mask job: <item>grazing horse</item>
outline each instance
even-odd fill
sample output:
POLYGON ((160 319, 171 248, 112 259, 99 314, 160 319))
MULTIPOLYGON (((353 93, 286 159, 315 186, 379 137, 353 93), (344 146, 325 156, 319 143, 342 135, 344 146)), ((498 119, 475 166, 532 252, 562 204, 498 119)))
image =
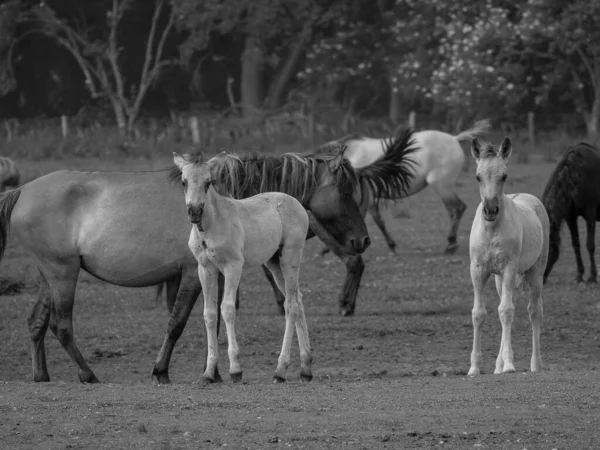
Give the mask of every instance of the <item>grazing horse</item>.
POLYGON ((17 188, 19 184, 20 178, 20 173, 16 165, 12 159, 5 157, 0 157, 0 192, 3 192, 7 190, 7 188, 17 188))
POLYGON ((472 312, 473 330, 473 348, 471 356, 471 365, 468 375, 472 376, 480 374, 481 354, 481 329, 487 313, 482 296, 485 285, 490 275, 494 273, 496 288, 501 301, 498 310, 502 328, 501 344, 496 363, 495 374, 514 372, 511 330, 514 314, 514 297, 516 289, 522 282, 530 287, 530 300, 528 310, 533 333, 532 345, 531 372, 540 371, 542 367, 540 351, 540 329, 543 316, 542 287, 543 272, 547 262, 549 242, 549 219, 542 202, 532 194, 520 193, 506 196, 503 191, 507 173, 507 164, 512 148, 510 139, 505 138, 497 151, 488 143, 480 144, 476 137, 472 143, 472 154, 477 162, 476 176, 479 186, 481 201, 476 212, 470 235, 470 270, 474 293, 474 304, 472 312))
MULTIPOLYGON (((24 248, 32 257, 40 273, 39 294, 28 317, 34 381, 49 381, 44 340, 49 327, 78 368, 79 379, 83 382, 98 382, 96 376, 86 363, 77 346, 73 335, 72 312, 78 276, 81 269, 108 283, 130 287, 145 287, 167 282, 168 303, 174 305, 164 342, 152 372, 162 383, 168 383, 168 365, 175 343, 181 334, 201 289, 197 273, 197 263, 188 247, 189 223, 185 206, 181 200, 181 187, 172 183, 171 169, 161 171, 131 172, 91 172, 59 171, 45 175, 0 196, 0 259, 4 254, 10 229, 24 248)), ((340 157, 307 156, 299 163, 297 156, 277 157, 270 156, 247 162, 253 168, 255 188, 260 190, 261 166, 267 172, 278 173, 282 189, 291 186, 303 195, 305 207, 310 205, 311 232, 345 256, 348 270, 345 292, 355 297, 364 265, 359 255, 368 245, 368 232, 357 204, 351 194, 358 187, 357 176, 349 162, 340 157)), ((364 172, 368 178, 371 169, 365 168, 364 172)))
POLYGON ((576 282, 583 282, 584 267, 581 254, 577 220, 580 215, 585 218, 587 233, 586 245, 590 260, 590 275, 586 282, 591 283, 597 282, 597 271, 594 254, 595 250, 595 236, 596 222, 600 220, 600 154, 598 149, 586 143, 581 142, 569 148, 551 175, 543 193, 542 200, 549 216, 550 222, 550 245, 548 261, 544 275, 544 284, 559 257, 561 236, 561 223, 565 220, 570 232, 577 265, 576 282))
POLYGON ((285 329, 282 347, 274 377, 275 382, 284 382, 287 369, 290 363, 290 353, 294 325, 296 329, 300 349, 301 369, 301 378, 309 382, 312 378, 309 336, 301 295, 299 291, 299 273, 305 242, 309 227, 308 213, 297 199, 280 192, 263 193, 241 200, 234 200, 227 191, 220 188, 220 182, 211 171, 217 163, 212 159, 202 165, 202 160, 188 159, 174 152, 174 162, 181 171, 181 177, 188 214, 193 225, 189 239, 189 247, 198 262, 198 272, 204 296, 204 317, 207 334, 207 360, 203 380, 204 384, 214 382, 218 358, 217 324, 218 318, 218 273, 224 274, 224 292, 221 309, 227 332, 230 375, 234 383, 242 380, 242 369, 238 359, 239 350, 235 334, 236 294, 245 263, 254 264, 265 264, 273 276, 281 292, 285 293, 285 329))
MULTIPOLYGON (((368 210, 383 235, 390 250, 395 251, 396 243, 388 232, 386 226, 379 209, 379 200, 406 197, 416 194, 429 185, 441 199, 449 214, 451 223, 446 253, 454 253, 457 248, 457 231, 462 217, 466 209, 466 205, 459 197, 456 192, 456 181, 460 174, 466 157, 459 143, 486 133, 490 127, 489 120, 482 120, 475 123, 473 127, 454 136, 441 131, 431 130, 426 130, 414 133, 415 142, 417 149, 412 156, 415 165, 413 177, 410 188, 407 192, 395 192, 391 196, 379 197, 375 196, 374 201, 369 204, 368 210)), ((402 133, 395 136, 380 139, 351 134, 336 141, 347 146, 346 156, 350 161, 353 167, 360 168, 367 166, 377 159, 398 140, 402 138, 402 133)))

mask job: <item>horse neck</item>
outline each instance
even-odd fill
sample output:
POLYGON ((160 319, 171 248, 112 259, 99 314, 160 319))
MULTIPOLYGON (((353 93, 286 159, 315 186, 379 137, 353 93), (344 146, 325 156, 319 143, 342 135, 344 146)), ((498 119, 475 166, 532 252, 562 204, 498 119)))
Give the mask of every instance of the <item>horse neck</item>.
POLYGON ((205 232, 209 232, 216 227, 220 227, 225 223, 224 218, 228 203, 233 200, 219 194, 213 186, 210 186, 206 195, 204 209, 202 219, 202 227, 205 232))

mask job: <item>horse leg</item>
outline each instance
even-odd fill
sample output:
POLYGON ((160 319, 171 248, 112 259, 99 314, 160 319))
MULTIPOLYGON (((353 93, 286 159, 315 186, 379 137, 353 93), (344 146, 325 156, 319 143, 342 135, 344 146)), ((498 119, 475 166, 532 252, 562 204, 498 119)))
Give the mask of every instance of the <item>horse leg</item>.
POLYGON ((227 265, 224 271, 225 281, 223 300, 221 306, 222 316, 224 320, 226 328, 228 343, 228 353, 230 365, 229 371, 231 378, 234 383, 241 381, 243 372, 239 360, 239 349, 236 337, 235 326, 236 310, 235 305, 236 295, 243 269, 243 262, 238 263, 227 265))
POLYGON ((357 296, 365 266, 361 255, 354 255, 350 256, 346 256, 342 258, 346 265, 347 272, 342 291, 339 298, 340 312, 341 316, 349 316, 354 315, 357 296))
POLYGON ((516 267, 510 266, 506 267, 502 276, 502 295, 498 311, 502 327, 501 348, 502 367, 501 371, 498 362, 494 374, 505 373, 510 373, 515 372, 513 361, 513 353, 511 339, 511 332, 514 315, 514 306, 513 297, 515 288, 516 274, 516 267))
POLYGON ((182 280, 182 274, 180 271, 178 274, 171 278, 166 281, 166 303, 168 312, 172 313, 173 309, 182 280))
POLYGON ((180 288, 175 301, 167 327, 162 346, 153 367, 152 374, 157 380, 159 384, 166 384, 170 383, 168 372, 171 357, 176 343, 183 331, 198 297, 201 291, 201 285, 199 280, 196 266, 191 265, 187 265, 182 268, 180 288))
POLYGON ((570 231, 573 249, 575 254, 576 259, 577 269, 576 282, 582 282, 583 280, 584 268, 582 259, 580 246, 579 233, 577 223, 577 214, 572 214, 567 217, 566 222, 570 231))
POLYGON ((80 262, 78 258, 69 261, 44 266, 43 275, 48 284, 50 299, 50 328, 71 359, 78 367, 78 373, 80 381, 86 383, 98 383, 99 381, 84 359, 75 342, 73 331, 72 315, 78 274, 80 267, 80 262))
POLYGON ((285 297, 283 293, 283 287, 279 287, 273 275, 271 270, 266 265, 262 265, 263 271, 273 290, 280 315, 285 315, 285 309, 284 307, 285 297))
MULTIPOLYGON (((501 338, 499 351, 496 360, 496 364, 495 373, 502 373, 504 365, 503 355, 504 347, 504 342, 501 338)), ((500 299, 502 298, 502 276, 498 275, 495 275, 495 283, 497 292, 500 299)))
POLYGON ((481 330, 487 314, 483 297, 483 290, 490 274, 482 271, 481 267, 471 264, 470 270, 474 294, 474 302, 472 312, 473 334, 473 346, 471 356, 471 366, 468 375, 471 376, 479 375, 482 357, 481 346, 481 330))
POLYGON ((380 211, 379 206, 376 202, 371 202, 368 207, 368 211, 378 228, 379 228, 385 239, 388 247, 392 252, 395 252, 396 243, 395 242, 388 232, 384 221, 382 217, 380 211))
POLYGON ((218 358, 218 340, 217 333, 218 311, 218 269, 212 263, 208 262, 206 266, 198 264, 198 273, 204 297, 204 314, 203 312, 207 335, 207 342, 208 354, 206 362, 206 367, 202 379, 203 384, 211 383, 215 382, 215 375, 218 358))
POLYGON ((44 341, 50 318, 50 298, 49 287, 43 275, 41 275, 41 281, 37 299, 28 317, 28 324, 31 341, 32 366, 33 378, 34 382, 41 382, 50 381, 47 367, 44 341))
POLYGON ((448 212, 451 223, 449 234, 447 239, 449 244, 445 250, 446 255, 455 253, 458 247, 457 240, 457 234, 459 225, 463 215, 467 208, 466 204, 459 198, 453 188, 449 190, 438 190, 438 186, 432 186, 440 196, 444 205, 448 212))
POLYGON ((548 258, 546 266, 543 277, 543 283, 545 284, 550 273, 551 273, 552 269, 559 257, 560 253, 560 226, 555 226, 551 225, 550 230, 549 245, 548 258))
POLYGON ((586 243, 586 247, 589 255, 590 263, 590 275, 586 282, 589 283, 596 283, 597 279, 597 270, 595 262, 595 241, 596 219, 596 212, 595 208, 588 208, 585 213, 586 226, 587 230, 586 243))
POLYGON ((528 275, 530 287, 530 300, 528 306, 528 311, 532 329, 532 353, 530 366, 531 372, 537 372, 542 370, 542 362, 540 348, 541 325, 543 318, 543 301, 542 297, 543 277, 535 271, 528 275))

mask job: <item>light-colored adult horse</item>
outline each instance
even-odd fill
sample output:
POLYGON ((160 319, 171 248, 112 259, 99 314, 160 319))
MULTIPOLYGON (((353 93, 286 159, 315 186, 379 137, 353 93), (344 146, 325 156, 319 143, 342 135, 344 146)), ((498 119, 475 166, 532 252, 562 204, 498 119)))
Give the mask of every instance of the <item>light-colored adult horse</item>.
POLYGON ((481 354, 481 329, 487 313, 483 299, 483 289, 490 275, 494 273, 497 292, 500 297, 499 315, 502 326, 502 337, 495 370, 496 374, 514 372, 511 330, 514 314, 514 301, 515 291, 522 282, 529 287, 530 298, 528 309, 533 334, 532 343, 531 372, 540 371, 542 367, 540 348, 540 331, 543 315, 542 291, 543 287, 543 276, 547 261, 549 245, 549 218, 541 201, 533 195, 522 193, 505 195, 503 191, 507 173, 507 164, 512 148, 511 141, 506 137, 497 152, 490 143, 480 144, 476 138, 472 143, 472 154, 477 162, 476 178, 479 184, 481 202, 477 209, 470 236, 470 269, 474 293, 474 304, 472 312, 473 330, 473 348, 471 356, 471 365, 468 375, 473 376, 480 374, 481 354))
POLYGON ((11 159, 7 157, 0 157, 0 192, 5 192, 9 187, 9 189, 18 187, 20 180, 20 173, 15 162, 11 159))
MULTIPOLYGON (((472 139, 489 131, 490 123, 486 118, 475 123, 473 127, 454 136, 444 132, 435 130, 426 130, 413 133, 417 150, 410 155, 414 163, 414 177, 406 194, 396 194, 395 198, 406 197, 417 194, 429 185, 441 199, 449 214, 451 223, 446 253, 454 253, 457 248, 457 231, 462 217, 466 209, 466 205, 456 193, 456 181, 460 174, 464 164, 465 158, 460 142, 472 139)), ((358 135, 350 135, 335 141, 347 145, 346 157, 351 163, 354 168, 365 167, 383 155, 395 142, 401 135, 397 134, 395 137, 375 138, 358 135)), ((390 250, 395 251, 396 243, 388 232, 386 226, 379 209, 379 199, 375 199, 370 203, 368 211, 383 235, 390 250)))
POLYGON ((300 350, 301 378, 306 381, 312 380, 310 343, 302 299, 299 290, 299 273, 305 241, 309 228, 309 217, 301 203, 289 195, 278 192, 267 192, 236 201, 226 190, 222 190, 212 167, 216 165, 215 158, 203 163, 201 159, 183 157, 174 152, 174 162, 180 170, 188 214, 192 225, 189 241, 189 247, 198 262, 198 273, 204 295, 204 317, 207 333, 207 362, 203 377, 204 383, 214 383, 218 357, 217 323, 218 319, 218 274, 223 273, 225 280, 224 293, 221 309, 227 332, 231 379, 236 383, 242 380, 242 369, 238 359, 239 350, 235 334, 236 295, 245 263, 265 265, 272 274, 280 291, 285 294, 285 329, 282 347, 274 377, 274 382, 283 382, 290 363, 290 354, 294 325, 296 329, 300 350))

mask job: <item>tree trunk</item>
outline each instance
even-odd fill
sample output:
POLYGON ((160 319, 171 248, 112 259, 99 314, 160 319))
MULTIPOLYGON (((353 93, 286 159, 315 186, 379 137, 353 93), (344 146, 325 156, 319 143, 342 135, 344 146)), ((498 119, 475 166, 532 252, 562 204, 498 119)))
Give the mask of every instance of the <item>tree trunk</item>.
POLYGON ((266 108, 275 108, 280 106, 283 95, 289 83, 293 76, 305 46, 312 34, 312 24, 306 24, 289 53, 282 67, 278 72, 276 77, 272 84, 268 97, 265 104, 266 108))
POLYGON ((120 137, 123 138, 127 138, 129 135, 128 122, 126 113, 125 109, 121 103, 117 98, 111 97, 110 100, 113 107, 118 128, 120 137))
POLYGON ((252 36, 247 36, 245 42, 245 49, 242 58, 242 69, 241 92, 242 109, 244 117, 251 117, 256 115, 261 108, 263 96, 262 73, 263 57, 259 38, 252 36))
POLYGON ((594 141, 599 137, 600 108, 600 89, 595 92, 594 99, 590 113, 585 117, 588 135, 588 137, 594 141))
POLYGON ((395 125, 399 124, 401 120, 401 97, 400 92, 394 92, 394 88, 390 85, 390 94, 389 113, 389 117, 392 123, 395 125))

